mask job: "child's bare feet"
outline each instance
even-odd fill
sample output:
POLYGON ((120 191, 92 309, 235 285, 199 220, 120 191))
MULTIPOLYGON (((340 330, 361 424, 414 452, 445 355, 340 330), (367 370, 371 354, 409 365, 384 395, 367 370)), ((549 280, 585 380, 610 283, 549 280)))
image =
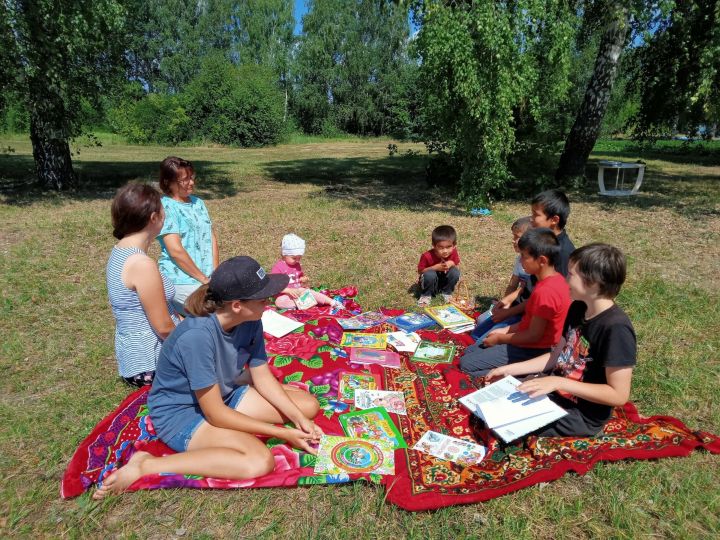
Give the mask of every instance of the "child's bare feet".
POLYGON ((141 468, 143 462, 153 457, 147 452, 138 451, 134 454, 127 463, 109 476, 104 480, 101 487, 97 489, 93 495, 93 499, 99 500, 110 494, 118 494, 122 492, 143 475, 141 468))

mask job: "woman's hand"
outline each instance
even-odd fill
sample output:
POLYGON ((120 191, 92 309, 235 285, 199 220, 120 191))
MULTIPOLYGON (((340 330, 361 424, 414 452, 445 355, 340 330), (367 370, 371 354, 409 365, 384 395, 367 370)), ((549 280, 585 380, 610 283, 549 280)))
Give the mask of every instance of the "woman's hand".
POLYGON ((289 428, 285 428, 282 438, 292 446, 296 448, 317 456, 317 449, 310 446, 309 442, 315 440, 311 435, 299 429, 289 428))
POLYGON ((529 397, 533 398, 545 395, 560 389, 565 379, 563 377, 553 376, 548 376, 544 377, 538 377, 527 380, 519 385, 517 388, 521 391, 527 393, 529 397))
POLYGON ((318 426, 311 420, 303 416, 296 424, 297 427, 305 433, 311 436, 311 441, 317 442, 323 434, 322 429, 318 426))

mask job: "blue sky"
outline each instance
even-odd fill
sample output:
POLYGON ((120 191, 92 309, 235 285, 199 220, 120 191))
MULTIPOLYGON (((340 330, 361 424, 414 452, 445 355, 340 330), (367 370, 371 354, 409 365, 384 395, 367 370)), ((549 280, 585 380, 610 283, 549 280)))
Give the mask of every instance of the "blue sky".
POLYGON ((302 30, 302 17, 307 11, 306 0, 295 0, 294 12, 295 26, 295 34, 300 34, 302 30))
MULTIPOLYGON (((297 35, 302 32, 302 17, 307 11, 307 0, 294 0, 294 13, 293 11, 295 22, 295 34, 297 35)), ((417 29, 413 23, 412 19, 410 19, 411 30, 411 34, 415 33, 417 29)))

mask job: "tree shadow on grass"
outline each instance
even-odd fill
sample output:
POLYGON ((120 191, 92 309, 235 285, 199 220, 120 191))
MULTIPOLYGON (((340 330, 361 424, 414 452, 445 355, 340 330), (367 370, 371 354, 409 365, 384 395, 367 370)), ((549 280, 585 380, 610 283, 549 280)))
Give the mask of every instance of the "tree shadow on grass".
MULTIPOLYGON (((596 163, 588 163, 586 174, 587 181, 580 191, 584 201, 598 203, 606 212, 622 208, 631 208, 641 210, 651 210, 659 208, 666 208, 688 218, 695 218, 720 216, 720 178, 711 175, 695 174, 672 174, 655 171, 651 168, 646 170, 642 185, 636 195, 621 197, 601 196, 598 191, 596 163)), ((634 176, 625 182, 625 188, 630 189, 634 183, 634 176)), ((606 179, 606 186, 613 187, 611 182, 606 179)))
POLYGON ((655 160, 687 165, 717 166, 720 165, 720 150, 708 149, 707 150, 695 149, 684 151, 680 148, 654 148, 646 149, 639 146, 630 146, 621 150, 596 150, 592 154, 616 158, 623 161, 634 162, 638 160, 655 160))
POLYGON ((428 187, 425 172, 426 156, 398 156, 382 158, 350 157, 346 158, 316 158, 269 162, 263 165, 264 170, 272 180, 288 184, 308 183, 322 187, 322 197, 346 201, 351 207, 362 208, 399 208, 425 212, 432 210, 447 212, 456 215, 461 215, 465 212, 455 203, 455 196, 449 189, 428 187))
MULTIPOLYGON (((74 160, 73 166, 78 178, 76 189, 60 193, 41 189, 36 183, 35 166, 31 155, 5 155, 0 157, 0 192, 5 204, 17 206, 28 205, 40 200, 56 205, 61 205, 68 201, 85 200, 108 200, 113 198, 117 189, 129 181, 134 181, 157 184, 159 161, 122 161, 110 162, 74 160)), ((222 162, 193 161, 198 178, 197 195, 204 199, 214 199, 230 197, 241 191, 236 182, 225 173, 222 162)))

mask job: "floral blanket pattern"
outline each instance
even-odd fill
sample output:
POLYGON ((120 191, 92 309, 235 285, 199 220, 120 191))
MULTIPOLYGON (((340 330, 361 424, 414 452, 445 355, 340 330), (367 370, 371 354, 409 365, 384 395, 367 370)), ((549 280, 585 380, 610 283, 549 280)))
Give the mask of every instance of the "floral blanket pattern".
MULTIPOLYGON (((343 331, 335 319, 359 312, 360 306, 354 301, 357 291, 353 286, 326 293, 343 296, 346 310, 332 315, 326 306, 286 314, 304 323, 304 328, 280 338, 265 336, 272 369, 281 382, 305 388, 317 397, 323 410, 316 421, 328 435, 343 435, 338 416, 350 407, 336 399, 338 373, 344 370, 361 371, 365 369, 381 375, 384 389, 403 391, 406 401, 408 416, 393 416, 409 448, 395 451, 396 476, 359 475, 316 475, 313 471, 316 457, 291 448, 278 439, 265 440, 275 459, 275 471, 263 477, 241 481, 172 474, 146 476, 135 482, 129 490, 184 487, 197 488, 289 487, 302 485, 342 483, 361 479, 386 484, 388 501, 408 510, 423 510, 487 500, 541 482, 551 481, 572 470, 583 475, 600 460, 645 459, 686 455, 698 447, 720 454, 720 438, 706 432, 690 430, 678 420, 670 417, 642 418, 632 404, 616 410, 603 435, 595 438, 532 438, 522 447, 502 445, 486 430, 476 424, 473 417, 458 403, 457 398, 474 390, 474 383, 457 369, 457 360, 471 340, 467 335, 456 335, 446 331, 420 330, 423 339, 456 343, 457 355, 453 364, 430 365, 410 362, 408 353, 401 354, 402 370, 350 364, 345 350, 339 347, 343 331), (479 442, 488 447, 488 457, 477 465, 466 468, 410 449, 428 429, 479 442)), ((158 456, 173 452, 156 437, 146 405, 147 393, 146 387, 130 394, 117 409, 102 420, 76 450, 63 476, 61 491, 62 497, 74 497, 90 489, 141 449, 158 456)), ((371 332, 393 331, 393 327, 385 325, 367 330, 371 332)), ((389 315, 401 314, 400 310, 382 310, 389 315)))

